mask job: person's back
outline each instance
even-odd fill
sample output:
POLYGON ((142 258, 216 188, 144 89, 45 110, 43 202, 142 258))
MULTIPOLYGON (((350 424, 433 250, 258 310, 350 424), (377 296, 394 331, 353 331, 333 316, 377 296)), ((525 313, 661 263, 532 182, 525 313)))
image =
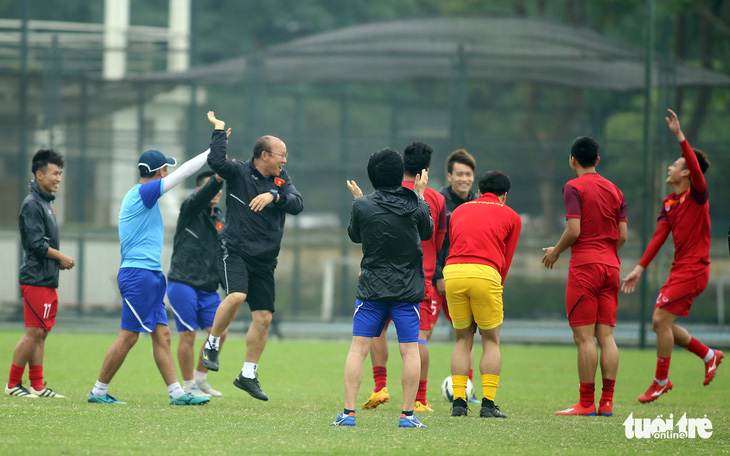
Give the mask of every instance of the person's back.
POLYGON ((162 193, 163 178, 142 184, 137 182, 127 193, 123 199, 119 213, 118 226, 122 257, 121 268, 133 267, 157 271, 161 271, 161 253, 164 236, 164 228, 158 200, 162 193))
POLYGON ((384 302, 394 301, 403 302, 416 302, 422 300, 424 292, 424 281, 423 258, 421 240, 430 238, 433 228, 425 201, 421 200, 413 190, 400 186, 380 188, 370 195, 358 198, 354 202, 352 223, 348 229, 348 233, 354 242, 362 242, 363 256, 361 263, 361 276, 358 287, 357 296, 361 300, 384 302))
POLYGON ((486 193, 475 200, 462 204, 451 214, 449 227, 450 249, 446 264, 480 264, 493 266, 500 274, 503 282, 506 276, 510 266, 521 228, 521 220, 518 214, 512 209, 499 201, 498 197, 491 193, 486 193))
POLYGON ((619 238, 619 221, 626 220, 626 204, 623 194, 613 183, 596 173, 586 173, 581 176, 567 182, 563 190, 566 203, 566 218, 580 218, 580 235, 571 247, 571 253, 570 266, 579 266, 584 264, 597 263, 604 264, 608 266, 619 267, 620 263, 617 250, 617 242, 619 238))

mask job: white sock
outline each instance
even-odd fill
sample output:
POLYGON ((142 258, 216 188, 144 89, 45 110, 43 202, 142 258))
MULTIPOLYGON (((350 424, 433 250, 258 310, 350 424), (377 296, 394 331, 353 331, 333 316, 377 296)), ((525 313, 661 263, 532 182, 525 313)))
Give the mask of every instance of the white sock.
POLYGON ((195 381, 193 380, 184 380, 183 383, 183 387, 185 391, 187 391, 192 388, 195 384, 195 381))
POLYGON ((667 384, 669 379, 667 378, 668 379, 659 380, 655 378, 654 380, 656 381, 658 385, 663 386, 667 384))
POLYGON ((256 376, 256 371, 258 366, 259 365, 255 363, 245 362, 244 363, 241 373, 242 371, 242 376, 246 378, 255 378, 256 376))
POLYGON ((709 362, 714 356, 714 350, 710 348, 708 351, 708 352, 704 358, 703 357, 704 362, 709 362))
POLYGON ((109 384, 105 383, 101 383, 100 381, 96 381, 94 388, 92 389, 92 393, 94 396, 101 397, 105 396, 108 392, 108 388, 109 384))
POLYGON ((194 374, 194 379, 197 384, 205 383, 207 379, 207 372, 201 372, 195 369, 194 374))
POLYGON ((168 385, 168 389, 170 397, 176 399, 184 395, 185 393, 178 381, 173 383, 173 384, 168 385))
POLYGON ((215 351, 219 351, 219 349, 220 337, 215 337, 211 335, 208 336, 207 343, 207 348, 215 350, 215 351))

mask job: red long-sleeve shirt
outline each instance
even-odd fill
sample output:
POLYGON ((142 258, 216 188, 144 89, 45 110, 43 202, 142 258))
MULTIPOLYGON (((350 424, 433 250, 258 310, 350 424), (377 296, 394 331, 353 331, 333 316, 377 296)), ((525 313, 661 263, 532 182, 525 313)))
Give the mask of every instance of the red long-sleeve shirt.
POLYGON ((449 229, 450 249, 449 256, 446 261, 446 265, 455 264, 482 264, 491 266, 500 273, 503 284, 510 267, 521 231, 521 218, 515 211, 499 201, 498 197, 491 193, 486 193, 477 199, 463 204, 454 210, 450 217, 449 229))
POLYGON ((709 210, 708 189, 696 155, 686 140, 680 143, 687 168, 690 172, 690 189, 680 194, 672 193, 664 198, 658 219, 657 228, 642 257, 639 264, 645 268, 649 265, 671 232, 674 241, 675 251, 673 265, 692 264, 709 264, 710 233, 711 229, 709 210))

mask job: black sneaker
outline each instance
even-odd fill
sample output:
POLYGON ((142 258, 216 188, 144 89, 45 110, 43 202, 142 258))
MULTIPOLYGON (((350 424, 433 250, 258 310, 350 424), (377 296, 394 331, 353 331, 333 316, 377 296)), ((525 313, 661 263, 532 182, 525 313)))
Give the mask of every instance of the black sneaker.
POLYGON ((203 352, 202 359, 203 364, 205 368, 211 371, 219 371, 218 350, 209 348, 209 344, 206 342, 203 352))
POLYGON ((249 393, 253 397, 260 400, 264 401, 268 401, 268 396, 262 391, 259 383, 257 378, 247 378, 242 376, 242 373, 239 373, 238 377, 232 383, 237 387, 249 393))
POLYGON ((458 398, 453 400, 452 411, 451 416, 467 416, 467 413, 469 410, 467 403, 464 399, 458 398))
POLYGON ((494 405, 493 401, 488 401, 485 397, 482 400, 482 405, 480 413, 480 417, 489 418, 495 417, 498 418, 507 418, 507 415, 500 411, 499 406, 494 405))

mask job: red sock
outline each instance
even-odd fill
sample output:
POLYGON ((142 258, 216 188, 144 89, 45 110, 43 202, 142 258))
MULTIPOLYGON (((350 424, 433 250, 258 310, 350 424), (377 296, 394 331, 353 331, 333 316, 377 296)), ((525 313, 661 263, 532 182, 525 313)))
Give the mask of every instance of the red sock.
POLYGON ((657 357, 657 363, 655 377, 659 381, 668 379, 668 372, 669 370, 671 357, 664 358, 660 357, 657 357))
POLYGON ((592 407, 595 403, 595 383, 581 383, 579 388, 580 396, 580 405, 584 407, 592 407))
POLYGON ((686 349, 701 358, 704 359, 709 351, 709 347, 705 345, 694 337, 692 337, 686 349))
POLYGON ((601 398, 599 403, 603 403, 606 401, 612 401, 614 392, 615 384, 615 380, 611 379, 603 378, 603 386, 601 398))
POLYGON ((468 379, 471 380, 473 379, 473 369, 471 369, 468 376, 468 379))
POLYGON ((387 374, 387 367, 383 366, 373 366, 373 376, 375 385, 374 390, 379 391, 386 386, 387 374))
POLYGON ((29 365, 29 377, 32 388, 38 391, 44 390, 43 371, 43 365, 29 365))
POLYGON ((427 388, 427 384, 428 380, 420 380, 419 382, 419 386, 416 398, 416 401, 418 401, 422 404, 426 404, 427 403, 426 396, 427 388))
POLYGON ((18 385, 22 382, 22 379, 25 368, 25 366, 18 366, 11 363, 11 367, 9 375, 8 388, 12 388, 18 385))

